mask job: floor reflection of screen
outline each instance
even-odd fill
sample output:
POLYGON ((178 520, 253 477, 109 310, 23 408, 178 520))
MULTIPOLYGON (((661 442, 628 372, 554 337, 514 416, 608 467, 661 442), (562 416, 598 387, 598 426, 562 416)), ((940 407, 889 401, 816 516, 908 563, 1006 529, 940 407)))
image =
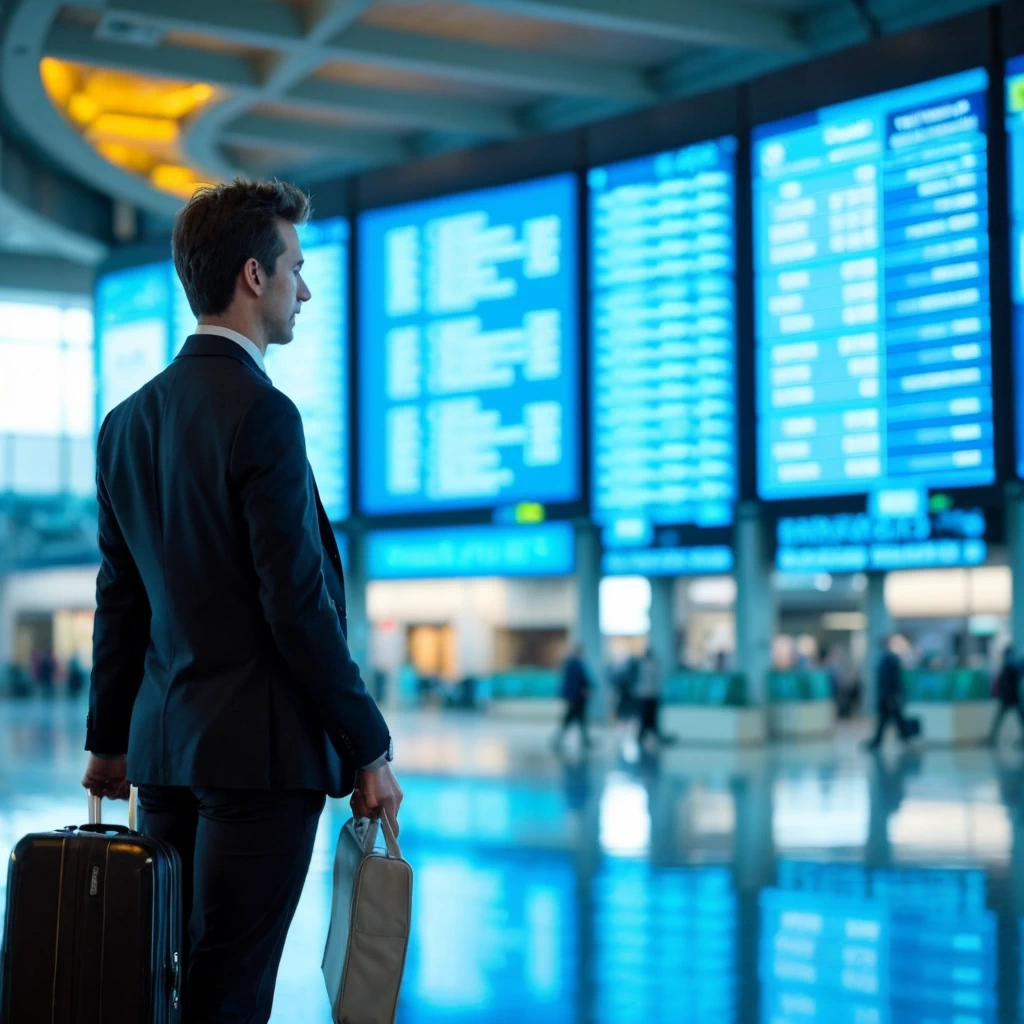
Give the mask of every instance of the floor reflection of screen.
POLYGON ((443 1024, 486 1021, 490 1024, 563 1024, 577 1019, 577 919, 576 872, 569 853, 436 845, 420 847, 410 840, 402 850, 416 868, 412 935, 405 973, 401 1024, 443 1024))
POLYGON ((762 1021, 777 1024, 792 1021, 865 1022, 926 1021, 940 1024, 995 1022, 998 1005, 996 993, 997 936, 995 914, 985 909, 985 875, 979 871, 900 869, 871 871, 843 865, 812 865, 790 862, 779 866, 779 882, 797 888, 765 890, 761 897, 760 975, 762 983, 762 1021))
POLYGON ((592 976, 595 989, 594 1021, 603 1024, 644 1024, 655 1021, 732 1021, 736 1014, 736 898, 729 870, 723 867, 681 868, 654 868, 641 860, 611 859, 596 877, 593 885, 594 941, 592 976))

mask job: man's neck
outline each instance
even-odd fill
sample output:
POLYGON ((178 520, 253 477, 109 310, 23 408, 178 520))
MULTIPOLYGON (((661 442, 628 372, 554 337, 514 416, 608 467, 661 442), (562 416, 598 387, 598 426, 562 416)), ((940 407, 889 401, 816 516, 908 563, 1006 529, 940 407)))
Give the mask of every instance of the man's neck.
POLYGON ((264 334, 257 324, 246 322, 237 317, 221 317, 205 316, 198 319, 198 326, 218 327, 234 331, 251 341, 265 357, 268 346, 264 334))

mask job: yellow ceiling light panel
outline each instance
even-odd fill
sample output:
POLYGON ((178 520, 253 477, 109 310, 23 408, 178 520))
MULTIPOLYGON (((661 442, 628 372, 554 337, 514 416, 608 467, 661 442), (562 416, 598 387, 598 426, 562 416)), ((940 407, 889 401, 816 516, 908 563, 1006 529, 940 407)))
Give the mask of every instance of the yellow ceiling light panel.
POLYGON ((179 126, 174 120, 112 113, 103 113, 91 125, 87 133, 91 141, 105 140, 131 142, 160 146, 167 146, 177 142, 179 135, 179 126))
POLYGON ((79 66, 65 61, 47 57, 40 62, 40 72, 44 87, 52 103, 60 109, 66 108, 69 100, 80 89, 82 82, 82 72, 79 66))
POLYGON ((137 75, 105 70, 92 70, 88 77, 87 92, 107 111, 118 113, 180 120, 208 102, 215 94, 213 87, 203 83, 189 84, 159 80, 137 75))
POLYGON ((116 142, 107 142, 101 141, 96 144, 97 151, 109 161, 122 168, 147 177, 159 160, 157 156, 143 148, 116 142))
POLYGON ((195 174, 190 168, 180 165, 162 164, 153 168, 149 178, 154 187, 188 200, 199 187, 205 186, 209 183, 197 179, 195 174))
POLYGON ((103 110, 95 99, 85 92, 77 92, 69 97, 67 104, 67 115, 78 125, 85 127, 92 123, 103 110))
POLYGON ((129 73, 90 67, 53 58, 44 58, 40 63, 40 75, 50 100, 103 158, 116 167, 142 177, 158 190, 187 200, 204 183, 194 170, 180 163, 179 145, 182 133, 182 122, 216 99, 219 92, 210 84, 178 82, 129 73))

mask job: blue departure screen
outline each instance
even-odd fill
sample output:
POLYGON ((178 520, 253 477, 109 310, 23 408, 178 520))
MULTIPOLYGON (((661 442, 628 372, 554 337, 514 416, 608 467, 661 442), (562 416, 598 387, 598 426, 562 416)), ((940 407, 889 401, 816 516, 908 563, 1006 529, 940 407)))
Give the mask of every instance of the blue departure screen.
MULTIPOLYGON (((265 367, 275 386, 290 397, 301 414, 308 456, 327 515, 333 521, 345 520, 351 511, 348 487, 348 306, 349 221, 341 217, 310 222, 297 228, 304 258, 302 275, 313 296, 297 317, 292 342, 286 346, 271 346, 266 353, 265 367)), ((172 270, 174 294, 170 311, 176 352, 196 325, 178 277, 172 270)))
POLYGON ((1016 394, 1015 410, 1017 464, 1017 474, 1024 479, 1024 55, 1007 62, 1006 115, 1010 166, 1009 181, 1011 214, 1012 280, 1016 394))
MULTIPOLYGON (((596 169, 589 173, 592 405, 592 443, 593 517, 604 529, 606 572, 639 565, 674 574, 703 562, 698 549, 684 544, 663 527, 721 527, 731 525, 736 494, 735 393, 735 137, 725 138, 596 169)), ((718 558, 715 564, 731 570, 731 557, 718 558)))
POLYGON ((867 492, 891 482, 934 488, 984 485, 994 481, 990 340, 986 111, 987 71, 977 70, 847 103, 754 129, 753 145, 759 494, 767 499, 867 492))
POLYGON ((95 327, 96 334, 99 425, 109 412, 165 368, 169 355, 169 325, 171 302, 171 273, 165 261, 111 272, 100 277, 97 283, 95 327))
POLYGON ((382 514, 504 505, 518 501, 562 502, 579 498, 579 447, 575 179, 565 175, 369 212, 360 218, 360 313, 359 317, 361 501, 365 513, 382 514))

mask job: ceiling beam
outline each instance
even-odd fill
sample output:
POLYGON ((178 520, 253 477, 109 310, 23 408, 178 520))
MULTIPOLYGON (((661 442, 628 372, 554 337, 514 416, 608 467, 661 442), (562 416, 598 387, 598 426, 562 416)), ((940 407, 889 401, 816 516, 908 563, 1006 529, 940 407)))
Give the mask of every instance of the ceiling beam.
POLYGON ((476 6, 576 26, 645 35, 691 44, 728 46, 757 50, 799 50, 801 45, 793 23, 785 15, 761 9, 739 7, 731 2, 704 0, 468 0, 476 6))
POLYGON ((639 103, 657 100, 657 92, 640 72, 585 61, 399 31, 381 29, 368 25, 355 24, 332 40, 325 49, 332 58, 419 73, 476 84, 502 86, 527 90, 599 97, 639 103))
POLYGON ((369 131, 256 115, 244 115, 222 129, 221 140, 230 144, 263 148, 299 148, 323 155, 345 157, 369 164, 397 162, 409 156, 409 149, 395 138, 369 131))
POLYGON ((109 69, 187 82, 202 82, 235 92, 254 92, 259 86, 257 74, 244 58, 176 47, 141 48, 133 45, 97 40, 88 29, 66 23, 56 23, 43 44, 42 55, 109 69))
POLYGON ((484 104, 440 99, 400 92, 322 80, 308 80, 285 94, 274 98, 274 102, 302 109, 313 109, 349 113, 403 126, 462 132, 489 138, 516 138, 523 134, 524 128, 515 117, 499 107, 484 104))
POLYGON ((286 4, 272 3, 254 3, 249 0, 174 0, 173 4, 165 0, 99 0, 98 7, 129 21, 170 31, 209 35, 225 42, 240 46, 286 49, 304 46, 305 29, 298 10, 286 4))
POLYGON ((659 93, 641 73, 582 60, 385 29, 355 23, 368 4, 366 0, 339 4, 314 11, 312 27, 305 29, 297 9, 281 4, 253 4, 248 0, 178 0, 172 5, 163 0, 105 0, 105 9, 133 21, 166 30, 203 34, 229 42, 285 55, 272 65, 269 86, 288 87, 329 60, 343 60, 431 75, 450 80, 560 94, 611 99, 629 103, 645 103, 657 100, 659 93))

